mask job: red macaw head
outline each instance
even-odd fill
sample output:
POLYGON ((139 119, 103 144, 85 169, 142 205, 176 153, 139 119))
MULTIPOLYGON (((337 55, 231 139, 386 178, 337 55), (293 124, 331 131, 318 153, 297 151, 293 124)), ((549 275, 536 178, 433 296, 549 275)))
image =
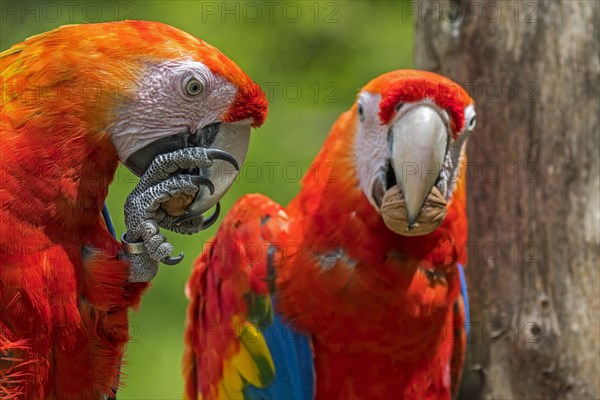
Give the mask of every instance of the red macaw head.
MULTIPOLYGON (((68 142, 84 135, 94 141, 112 143, 120 161, 137 175, 142 175, 156 155, 192 146, 201 146, 219 149, 228 154, 226 158, 241 166, 247 152, 251 127, 258 127, 264 122, 267 112, 267 100, 261 89, 233 62, 214 47, 180 30, 157 22, 124 21, 111 23, 65 26, 31 38, 2 53, 2 85, 7 87, 8 99, 2 106, 10 114, 15 126, 26 126, 30 135, 56 135, 55 141, 68 142), (46 95, 33 97, 34 88, 42 88, 46 95)), ((189 210, 200 214, 216 204, 232 183, 237 173, 232 166, 227 170, 223 162, 217 162, 210 168, 196 172, 214 183, 214 194, 210 194, 207 186, 202 188, 189 210)))
POLYGON ((459 169, 465 158, 465 144, 476 123, 473 101, 462 87, 448 79, 430 72, 409 70, 399 70, 382 75, 367 84, 360 92, 356 103, 350 112, 356 120, 354 150, 356 170, 360 187, 371 204, 382 216, 388 228, 399 234, 410 236, 429 234, 442 223, 460 177, 459 169))

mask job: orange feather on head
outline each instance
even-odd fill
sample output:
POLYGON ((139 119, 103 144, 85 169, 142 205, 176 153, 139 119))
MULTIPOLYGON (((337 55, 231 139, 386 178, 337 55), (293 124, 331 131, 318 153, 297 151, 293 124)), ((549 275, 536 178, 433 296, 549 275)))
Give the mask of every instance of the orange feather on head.
MULTIPOLYGON (((4 52, 0 60, 2 67, 1 82, 6 90, 4 104, 7 112, 13 112, 23 108, 17 100, 26 104, 29 111, 44 110, 44 117, 54 116, 59 119, 66 110, 59 105, 74 105, 88 128, 104 128, 114 116, 115 109, 128 99, 143 82, 138 81, 148 64, 163 60, 189 59, 202 61, 212 72, 227 79, 239 89, 236 100, 224 118, 232 121, 251 117, 255 126, 261 126, 266 117, 267 105, 266 98, 258 86, 232 61, 211 45, 180 30, 158 22, 134 21, 123 22, 64 26, 49 32, 34 36, 4 52)), ((21 117, 33 117, 32 113, 23 113, 21 117)), ((14 120, 15 126, 25 120, 14 120)))

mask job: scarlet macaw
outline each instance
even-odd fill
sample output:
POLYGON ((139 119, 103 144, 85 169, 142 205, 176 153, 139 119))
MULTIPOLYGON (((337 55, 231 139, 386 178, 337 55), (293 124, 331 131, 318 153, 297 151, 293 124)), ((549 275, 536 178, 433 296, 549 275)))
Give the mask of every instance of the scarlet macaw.
POLYGON ((301 191, 285 209, 263 195, 248 195, 240 199, 225 218, 216 236, 196 263, 185 292, 190 300, 186 325, 184 367, 187 399, 242 398, 252 399, 359 398, 448 399, 458 388, 465 356, 466 338, 466 294, 462 266, 466 261, 465 245, 467 237, 465 177, 459 171, 466 161, 465 143, 476 122, 473 102, 465 91, 449 79, 424 71, 400 70, 377 77, 361 90, 353 107, 339 117, 303 182, 301 191))
POLYGON ((118 387, 120 364, 128 338, 128 309, 139 304, 140 295, 156 272, 159 260, 177 262, 168 256, 173 248, 159 231, 159 226, 180 233, 194 234, 215 220, 201 215, 217 203, 234 179, 233 167, 227 174, 222 165, 240 166, 246 154, 251 126, 261 126, 266 116, 266 96, 238 66, 212 46, 173 27, 153 22, 127 21, 113 23, 65 26, 28 39, 0 54, 2 98, 0 153, 0 398, 104 399, 114 395, 118 387), (122 245, 111 236, 100 213, 119 160, 142 178, 127 200, 125 217, 127 229, 122 245), (167 213, 163 205, 184 195, 191 200, 180 216, 167 213))

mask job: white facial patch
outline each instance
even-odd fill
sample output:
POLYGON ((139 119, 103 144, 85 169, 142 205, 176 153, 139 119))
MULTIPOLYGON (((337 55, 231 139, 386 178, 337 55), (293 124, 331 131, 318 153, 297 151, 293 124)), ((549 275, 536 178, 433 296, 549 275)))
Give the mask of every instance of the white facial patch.
POLYGON ((237 94, 237 88, 222 77, 215 75, 201 62, 188 60, 166 62, 149 66, 136 84, 135 90, 131 91, 133 95, 117 113, 116 122, 109 127, 109 133, 122 163, 134 152, 159 139, 179 133, 187 133, 194 132, 211 123, 218 122, 234 101, 237 94), (198 95, 191 95, 186 92, 186 85, 192 77, 202 83, 203 89, 198 95))
POLYGON ((355 142, 355 156, 358 176, 361 189, 365 194, 373 206, 377 208, 371 195, 374 182, 378 175, 377 171, 384 169, 389 157, 387 142, 387 126, 380 123, 379 114, 379 105, 381 101, 381 95, 367 92, 362 92, 359 96, 358 104, 363 108, 364 119, 362 122, 360 116, 357 111, 357 125, 358 127, 355 142))

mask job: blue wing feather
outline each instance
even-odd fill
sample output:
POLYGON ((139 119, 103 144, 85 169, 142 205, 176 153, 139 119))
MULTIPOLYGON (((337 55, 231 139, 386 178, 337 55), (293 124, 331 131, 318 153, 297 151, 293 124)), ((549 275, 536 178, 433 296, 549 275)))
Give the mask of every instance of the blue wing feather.
POLYGON ((116 234, 110 215, 106 204, 104 204, 102 211, 102 215, 104 219, 107 229, 111 235, 115 238, 116 238, 116 234))
POLYGON ((459 274, 461 289, 461 294, 463 298, 464 309, 465 319, 465 327, 467 338, 467 343, 468 343, 470 323, 470 316, 469 303, 467 287, 466 279, 464 271, 462 264, 459 263, 458 266, 459 274))
MULTIPOLYGON (((243 390, 244 398, 254 400, 288 399, 292 400, 309 399, 314 398, 315 377, 313 355, 309 336, 296 331, 293 325, 286 323, 279 315, 275 313, 272 324, 262 330, 275 366, 275 381, 266 388, 257 388, 250 385, 243 390)), ((275 299, 272 295, 273 306, 276 310, 275 299)))

